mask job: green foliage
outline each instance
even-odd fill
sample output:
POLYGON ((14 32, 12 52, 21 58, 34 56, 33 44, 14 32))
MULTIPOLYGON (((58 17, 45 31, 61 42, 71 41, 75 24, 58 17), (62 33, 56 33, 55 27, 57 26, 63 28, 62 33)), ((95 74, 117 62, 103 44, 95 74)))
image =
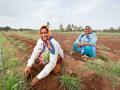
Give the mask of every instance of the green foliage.
POLYGON ((6 74, 5 77, 6 81, 5 79, 6 82, 5 83, 6 90, 23 90, 23 89, 25 85, 24 81, 22 81, 18 80, 16 75, 12 74, 6 74))
POLYGON ((95 62, 93 61, 87 61, 86 66, 88 70, 92 70, 91 69, 95 71, 97 71, 95 72, 99 75, 103 74, 103 71, 107 68, 104 68, 103 63, 103 61, 99 60, 95 62))
POLYGON ((104 61, 108 61, 108 57, 104 54, 103 54, 99 56, 100 59, 104 61))
POLYGON ((9 38, 10 41, 14 43, 16 47, 25 52, 27 48, 27 46, 19 40, 17 40, 13 38, 9 38))
POLYGON ((5 31, 13 30, 12 29, 12 28, 8 26, 4 27, 0 27, 0 31, 4 30, 5 31))
POLYGON ((62 23, 61 25, 60 23, 59 30, 63 32, 64 30, 62 23))
POLYGON ((6 78, 5 77, 6 81, 5 79, 6 83, 5 81, 6 86, 5 84, 7 90, 11 90, 12 86, 16 83, 17 83, 17 80, 15 76, 11 74, 9 74, 5 76, 6 78))
POLYGON ((0 45, 2 45, 5 40, 5 39, 2 35, 0 31, 0 45))
POLYGON ((3 58, 4 68, 6 71, 9 70, 16 70, 13 68, 20 67, 21 66, 21 62, 19 60, 16 56, 16 52, 14 47, 12 46, 8 46, 4 48, 3 47, 2 53, 3 51, 3 58))
POLYGON ((53 31, 55 31, 68 32, 73 32, 78 31, 79 32, 83 31, 83 27, 74 25, 75 24, 69 24, 65 27, 64 28, 62 24, 60 24, 58 31, 57 29, 53 31))
POLYGON ((120 27, 117 28, 119 29, 116 29, 112 27, 108 29, 104 29, 103 32, 106 32, 117 33, 115 32, 120 33, 120 27))
POLYGON ((69 75, 64 75, 60 76, 60 78, 61 86, 68 89, 69 90, 80 90, 79 82, 78 82, 77 78, 73 77, 69 75))
MULTIPOLYGON (((21 73, 21 72, 23 65, 20 61, 18 57, 17 59, 16 53, 16 49, 15 46, 14 46, 10 44, 9 46, 9 44, 4 46, 3 46, 2 50, 2 54, 3 64, 4 74, 1 75, 0 80, 0 90, 3 90, 3 88, 6 90, 23 90, 23 88, 25 85, 24 81, 23 80, 23 73, 21 73)), ((20 43, 19 45, 21 45, 20 43)))
POLYGON ((4 39, 3 37, 2 39, 0 35, 0 43, 1 45, 4 41, 4 39))

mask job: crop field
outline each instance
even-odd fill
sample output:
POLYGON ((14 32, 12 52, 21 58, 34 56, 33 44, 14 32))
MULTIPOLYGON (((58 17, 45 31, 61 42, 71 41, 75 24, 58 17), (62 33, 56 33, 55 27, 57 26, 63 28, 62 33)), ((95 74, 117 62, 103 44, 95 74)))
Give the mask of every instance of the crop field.
MULTIPOLYGON (((54 70, 45 78, 41 80, 40 81, 39 85, 35 86, 36 87, 31 87, 30 83, 31 82, 26 80, 24 76, 23 71, 32 52, 36 43, 40 36, 38 31, 11 31, 5 32, 1 31, 0 34, 0 90, 120 90, 120 33, 97 33, 98 38, 97 47, 97 57, 94 61, 89 58, 85 61, 81 60, 78 55, 71 55, 72 47, 73 43, 76 39, 80 33, 81 32, 52 32, 53 37, 59 42, 64 51, 64 52, 65 57, 62 63, 60 72, 55 73, 54 70)), ((31 78, 29 79, 33 79, 40 71, 43 67, 42 67, 35 63, 33 66, 33 74, 31 78)))

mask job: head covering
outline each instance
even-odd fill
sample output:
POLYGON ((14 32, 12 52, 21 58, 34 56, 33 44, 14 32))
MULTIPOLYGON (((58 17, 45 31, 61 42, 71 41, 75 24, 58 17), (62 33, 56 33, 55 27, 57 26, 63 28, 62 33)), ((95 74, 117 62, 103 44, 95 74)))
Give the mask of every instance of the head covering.
POLYGON ((51 33, 48 27, 49 26, 44 25, 42 27, 41 25, 40 31, 42 28, 46 28, 48 31, 48 37, 52 36, 51 35, 51 33))

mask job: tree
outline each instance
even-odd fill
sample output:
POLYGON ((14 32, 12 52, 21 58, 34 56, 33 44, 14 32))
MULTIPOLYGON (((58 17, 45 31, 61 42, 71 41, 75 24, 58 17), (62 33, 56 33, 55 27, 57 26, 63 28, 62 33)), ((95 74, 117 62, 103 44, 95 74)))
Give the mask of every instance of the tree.
POLYGON ((114 28, 112 27, 111 26, 110 31, 114 31, 114 28))
POLYGON ((74 29, 74 24, 72 24, 71 26, 72 32, 74 29))
POLYGON ((67 31, 72 31, 72 29, 70 24, 68 24, 66 28, 67 31))
POLYGON ((48 21, 47 23, 47 27, 50 27, 50 23, 48 21))
POLYGON ((64 31, 63 25, 61 23, 59 27, 60 31, 64 31))
POLYGON ((78 29, 78 31, 83 31, 85 29, 81 26, 79 26, 78 29))
POLYGON ((120 27, 118 27, 119 32, 120 31, 120 27))

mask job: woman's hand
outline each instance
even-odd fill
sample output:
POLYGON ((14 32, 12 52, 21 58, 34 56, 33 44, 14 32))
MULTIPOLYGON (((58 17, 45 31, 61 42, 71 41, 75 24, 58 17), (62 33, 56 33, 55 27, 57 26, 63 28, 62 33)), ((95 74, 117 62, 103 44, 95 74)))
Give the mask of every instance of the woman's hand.
POLYGON ((32 80, 31 85, 34 86, 39 83, 39 79, 36 77, 32 80))
POLYGON ((27 67, 24 69, 24 73, 26 77, 30 74, 31 70, 31 67, 27 67))
POLYGON ((51 41, 47 40, 47 46, 50 50, 51 47, 50 42, 51 41))
POLYGON ((81 44, 78 44, 79 49, 81 46, 81 44))

